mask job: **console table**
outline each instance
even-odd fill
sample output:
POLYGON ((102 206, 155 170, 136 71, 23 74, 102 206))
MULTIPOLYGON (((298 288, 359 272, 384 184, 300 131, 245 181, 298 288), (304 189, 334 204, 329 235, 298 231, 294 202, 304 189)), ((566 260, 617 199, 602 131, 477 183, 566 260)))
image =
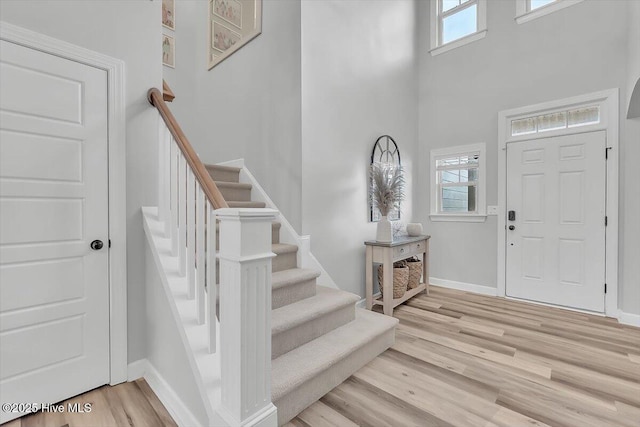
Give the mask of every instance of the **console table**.
POLYGON ((414 237, 401 237, 390 243, 385 243, 374 241, 366 241, 366 307, 370 310, 374 304, 382 305, 384 314, 393 316, 393 308, 406 301, 424 290, 428 294, 429 270, 429 235, 423 235, 414 237), (393 263, 416 255, 422 257, 423 265, 422 282, 415 288, 407 291, 402 297, 397 299, 393 299, 393 263), (373 299, 373 271, 375 263, 381 263, 383 267, 383 297, 373 299))

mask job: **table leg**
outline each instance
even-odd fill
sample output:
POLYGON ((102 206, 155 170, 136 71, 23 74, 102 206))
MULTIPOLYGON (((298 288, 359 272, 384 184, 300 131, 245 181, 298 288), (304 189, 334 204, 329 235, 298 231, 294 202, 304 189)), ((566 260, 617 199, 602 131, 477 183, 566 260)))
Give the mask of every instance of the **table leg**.
POLYGON ((385 250, 383 267, 383 285, 384 289, 383 296, 383 311, 385 315, 392 316, 393 314, 393 264, 392 251, 389 249, 385 250))
POLYGON ((366 284, 366 308, 371 311, 373 302, 373 265, 372 247, 367 245, 366 250, 366 268, 365 274, 366 284))
POLYGON ((425 284, 425 291, 428 296, 429 294, 429 239, 427 239, 425 245, 425 251, 423 254, 423 280, 425 284))

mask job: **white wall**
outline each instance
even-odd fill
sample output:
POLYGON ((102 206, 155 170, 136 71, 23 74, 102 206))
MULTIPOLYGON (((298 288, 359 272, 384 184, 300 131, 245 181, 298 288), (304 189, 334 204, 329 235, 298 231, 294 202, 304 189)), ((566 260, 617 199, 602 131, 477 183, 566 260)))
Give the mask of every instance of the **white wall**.
MULTIPOLYGON (((152 250, 148 241, 145 245, 146 279, 146 305, 147 309, 146 322, 146 335, 144 340, 146 344, 147 352, 146 357, 149 362, 194 417, 204 426, 208 424, 208 416, 197 385, 194 379, 185 348, 178 329, 182 327, 175 322, 170 310, 169 301, 161 280, 159 271, 154 259, 152 250)), ((219 369, 218 366, 211 369, 219 369)))
MULTIPOLYGON (((627 100, 627 106, 630 107, 632 91, 634 87, 639 84, 640 80, 640 1, 629 1, 629 11, 627 16, 628 24, 628 42, 627 85, 628 89, 627 100)), ((636 103, 634 111, 640 112, 640 93, 637 93, 634 102, 636 103)), ((627 115, 625 110, 623 116, 627 115)), ((640 90, 639 88, 635 90, 640 90)))
POLYGON ((206 1, 178 1, 176 5, 176 69, 164 68, 165 77, 177 97, 171 108, 194 147, 204 162, 215 163, 241 158, 245 158, 245 163, 297 231, 301 230, 301 129, 300 1, 268 0, 263 2, 263 33, 211 70, 207 70, 208 5, 206 1))
POLYGON ((128 358, 131 362, 145 357, 144 332, 145 299, 144 282, 144 240, 140 206, 156 205, 156 172, 157 114, 146 101, 146 92, 151 86, 161 87, 161 1, 60 0, 52 1, 28 0, 1 0, 0 5, 0 19, 7 22, 123 60, 126 65, 126 79, 127 197, 128 303, 128 358))
MULTIPOLYGON (((621 173, 621 212, 620 219, 622 226, 620 236, 620 273, 623 286, 623 292, 620 299, 620 308, 626 312, 640 314, 640 249, 640 186, 638 182, 637 161, 640 157, 640 118, 626 119, 627 112, 624 108, 621 112, 621 119, 624 123, 626 131, 625 139, 626 143, 621 149, 621 158, 626 166, 621 173)), ((629 1, 628 23, 627 72, 627 96, 622 98, 626 101, 623 107, 628 109, 632 91, 640 78, 640 1, 629 1)), ((640 93, 637 93, 634 102, 638 103, 635 111, 640 111, 640 93)))
MULTIPOLYGON (((375 239, 376 224, 368 222, 367 181, 371 150, 377 137, 384 134, 392 135, 399 146, 409 182, 407 194, 413 196, 420 191, 412 179, 416 172, 417 110, 415 43, 415 1, 352 1, 327 0, 302 2, 302 230, 304 234, 311 234, 312 251, 341 289, 364 296, 364 240, 375 239)), ((403 205, 403 222, 411 219, 413 205, 411 196, 403 205)))
MULTIPOLYGON (((484 39, 434 57, 429 55, 429 2, 418 2, 420 13, 420 68, 419 158, 424 166, 420 170, 420 179, 425 185, 418 204, 418 217, 432 236, 432 277, 496 287, 497 275, 497 217, 489 217, 485 223, 433 223, 429 221, 430 204, 427 188, 429 181, 429 149, 478 142, 486 142, 488 159, 487 188, 487 205, 497 205, 497 113, 502 110, 613 88, 621 88, 621 116, 627 97, 627 14, 630 2, 589 0, 521 25, 515 23, 515 2, 489 2, 487 15, 488 33, 484 39)), ((626 238, 620 243, 621 275, 620 300, 626 311, 640 313, 640 305, 638 275, 629 257, 638 251, 637 234, 633 242, 626 238)), ((637 156, 630 156, 631 152, 637 153, 637 141, 631 141, 621 119, 621 190, 623 199, 637 199, 637 186, 631 175, 637 156)), ((623 202, 620 233, 624 237, 630 230, 630 219, 637 221, 636 211, 623 202)))

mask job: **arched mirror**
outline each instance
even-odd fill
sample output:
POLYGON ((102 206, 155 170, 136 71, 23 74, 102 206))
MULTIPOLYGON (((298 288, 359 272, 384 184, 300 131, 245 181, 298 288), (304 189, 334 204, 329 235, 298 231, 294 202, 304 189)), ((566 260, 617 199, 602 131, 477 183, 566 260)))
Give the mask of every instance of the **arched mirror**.
MULTIPOLYGON (((371 155, 371 164, 378 163, 389 163, 397 166, 401 166, 401 161, 400 152, 394 139, 388 135, 383 135, 378 137, 374 145, 371 155)), ((368 197, 369 203, 369 217, 371 222, 378 222, 380 219, 380 212, 374 208, 371 202, 371 197, 368 197)), ((391 221, 400 219, 400 209, 394 209, 388 216, 391 221)), ((372 188, 372 184, 369 180, 369 196, 372 188)))

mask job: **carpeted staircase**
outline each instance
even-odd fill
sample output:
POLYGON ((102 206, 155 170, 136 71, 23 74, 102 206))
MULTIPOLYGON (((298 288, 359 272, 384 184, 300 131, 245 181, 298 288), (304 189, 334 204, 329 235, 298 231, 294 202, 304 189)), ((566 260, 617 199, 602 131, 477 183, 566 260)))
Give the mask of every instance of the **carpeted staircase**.
MULTIPOLYGON (((272 400, 278 409, 278 422, 282 426, 393 344, 397 319, 354 307, 360 297, 340 290, 316 285, 316 279, 321 275, 318 271, 297 267, 297 246, 280 243, 280 224, 274 221, 272 229, 272 251, 277 255, 272 262, 272 400)), ((265 203, 251 201, 251 184, 239 183, 240 168, 226 166, 208 165, 207 169, 230 207, 246 207, 265 208, 265 203)))

